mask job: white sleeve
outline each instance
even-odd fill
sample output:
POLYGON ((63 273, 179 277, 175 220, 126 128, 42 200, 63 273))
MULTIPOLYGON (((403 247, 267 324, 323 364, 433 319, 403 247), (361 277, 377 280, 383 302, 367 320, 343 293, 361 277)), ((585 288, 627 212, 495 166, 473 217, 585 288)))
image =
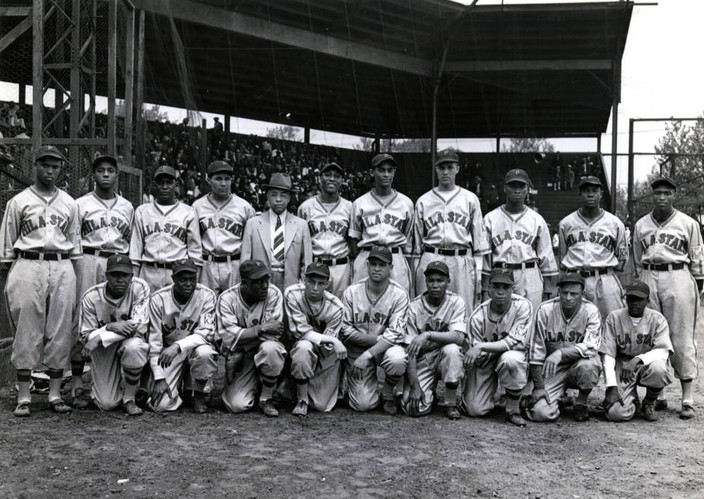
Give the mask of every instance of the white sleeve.
POLYGON ((604 354, 603 361, 603 366, 605 379, 605 383, 606 387, 618 386, 615 370, 615 366, 616 362, 615 358, 607 354, 604 354))
POLYGON ((667 349, 661 348, 655 348, 640 355, 636 356, 641 359, 644 365, 648 365, 655 361, 660 360, 664 361, 668 359, 669 353, 667 349))

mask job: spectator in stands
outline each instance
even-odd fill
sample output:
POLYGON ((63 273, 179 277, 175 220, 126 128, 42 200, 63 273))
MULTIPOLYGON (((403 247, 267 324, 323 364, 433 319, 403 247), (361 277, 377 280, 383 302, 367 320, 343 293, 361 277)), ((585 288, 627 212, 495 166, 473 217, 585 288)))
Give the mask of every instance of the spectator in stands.
POLYGON ((574 186, 575 177, 575 173, 572 165, 568 165, 565 174, 565 178, 564 187, 566 191, 572 191, 574 186))

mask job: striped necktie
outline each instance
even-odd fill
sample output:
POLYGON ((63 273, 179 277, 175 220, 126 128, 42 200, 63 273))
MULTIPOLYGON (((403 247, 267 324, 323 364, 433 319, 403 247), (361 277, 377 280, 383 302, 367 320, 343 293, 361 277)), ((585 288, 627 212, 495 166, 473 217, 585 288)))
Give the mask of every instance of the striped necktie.
POLYGON ((275 260, 279 262, 283 262, 284 258, 284 231, 280 216, 277 216, 277 220, 275 228, 274 236, 273 252, 275 260))

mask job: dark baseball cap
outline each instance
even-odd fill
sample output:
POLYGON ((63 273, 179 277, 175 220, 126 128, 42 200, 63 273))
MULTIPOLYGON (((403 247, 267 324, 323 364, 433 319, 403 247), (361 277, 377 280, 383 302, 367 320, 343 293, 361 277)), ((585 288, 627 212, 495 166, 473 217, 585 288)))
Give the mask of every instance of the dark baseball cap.
POLYGON ((224 161, 217 161, 211 162, 208 166, 207 173, 210 177, 216 173, 223 172, 231 174, 233 173, 233 167, 228 163, 224 161))
POLYGON ((532 185, 530 179, 526 171, 522 169, 511 169, 505 176, 504 183, 507 184, 511 182, 520 182, 528 185, 532 185))
POLYGON ((110 164, 114 167, 117 168, 118 163, 116 158, 112 156, 108 155, 102 155, 95 158, 92 163, 92 168, 93 170, 101 164, 105 162, 110 164))
POLYGON ((595 176, 585 176, 580 179, 579 184, 579 188, 580 188, 586 185, 592 185, 600 187, 603 187, 603 185, 599 178, 595 176))
POLYGON ((585 283, 583 276, 576 272, 562 272, 559 277, 557 283, 558 286, 564 284, 574 283, 581 284, 583 288, 585 283))
POLYGON ((448 266, 444 262, 440 261, 433 261, 428 264, 423 274, 426 276, 433 273, 439 273, 444 275, 450 278, 450 274, 448 266))
POLYGON ((386 162, 391 163, 395 168, 397 165, 396 160, 391 155, 386 153, 382 153, 377 155, 372 158, 371 163, 371 168, 375 168, 386 162))
POLYGON ((375 246, 371 248, 369 253, 368 260, 377 259, 383 262, 388 263, 392 263, 392 256, 391 252, 387 247, 383 246, 375 246))
POLYGON ((437 166, 443 163, 450 162, 459 163, 459 158, 455 151, 450 150, 440 151, 442 152, 437 153, 435 161, 433 166, 437 166))
POLYGON ((194 261, 190 259, 183 259, 173 262, 172 273, 174 275, 187 272, 190 273, 197 273, 198 269, 194 261))
POLYGON ((330 163, 325 164, 320 171, 320 173, 322 173, 326 171, 331 169, 335 169, 339 171, 340 173, 344 173, 344 169, 338 164, 334 162, 330 162, 330 163))
POLYGON ((241 278, 252 279, 260 279, 267 276, 271 275, 270 269, 266 265, 265 263, 259 260, 247 260, 249 261, 242 262, 240 266, 240 274, 241 278))
POLYGON ((625 291, 625 295, 628 296, 630 295, 642 298, 649 298, 650 294, 650 290, 648 285, 640 280, 636 280, 631 284, 626 287, 625 291))
POLYGON ((173 177, 171 178, 178 179, 178 174, 176 170, 170 166, 166 165, 158 166, 154 171, 152 178, 156 180, 158 177, 163 175, 173 177))
POLYGON ((330 279, 330 272, 328 266, 321 262, 314 262, 309 264, 305 271, 305 276, 317 276, 322 277, 326 279, 330 279))
POLYGON ((133 273, 133 268, 130 259, 126 255, 120 254, 115 254, 110 256, 107 260, 106 273, 110 273, 119 272, 131 274, 133 273))
POLYGON ((491 270, 489 278, 489 283, 500 283, 512 285, 515 283, 513 273, 513 271, 509 269, 499 268, 495 268, 491 270))
POLYGON ((35 154, 35 161, 45 157, 51 157, 62 161, 66 161, 64 157, 61 153, 56 147, 49 145, 43 146, 38 149, 35 154))
POLYGON ((672 188, 676 190, 677 189, 677 185, 671 178, 662 176, 664 177, 658 177, 652 180, 650 184, 651 188, 653 189, 657 187, 657 186, 664 185, 672 188))

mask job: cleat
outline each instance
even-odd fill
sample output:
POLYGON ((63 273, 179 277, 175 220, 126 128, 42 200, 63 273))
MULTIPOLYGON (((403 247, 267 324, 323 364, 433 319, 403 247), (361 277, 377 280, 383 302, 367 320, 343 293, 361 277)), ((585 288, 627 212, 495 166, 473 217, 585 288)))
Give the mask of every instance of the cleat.
POLYGON ((398 414, 398 410, 396 402, 394 399, 390 399, 392 400, 384 400, 383 403, 383 412, 390 415, 394 416, 398 414))
POLYGON ((29 405, 29 402, 20 402, 16 407, 13 413, 15 417, 28 417, 32 414, 31 413, 29 405))
POLYGON ((520 427, 525 427, 527 424, 526 420, 518 413, 509 413, 507 412, 505 416, 507 422, 508 422, 515 426, 520 427))
POLYGON ((205 394, 202 392, 194 392, 193 397, 193 409, 195 413, 199 414, 203 414, 208 412, 208 407, 205 400, 205 394))
POLYGON ((137 406, 134 400, 130 400, 123 403, 123 407, 125 412, 128 416, 138 416, 143 413, 142 409, 137 406))
POLYGON ((654 407, 655 411, 659 411, 666 410, 668 406, 668 403, 666 399, 657 399, 655 402, 654 407))
POLYGON ((585 404, 579 404, 575 403, 573 413, 573 417, 575 421, 579 422, 583 422, 588 421, 590 417, 589 413, 588 408, 585 404))
POLYGON ((296 405, 292 411, 292 415, 303 417, 307 416, 308 412, 308 405, 307 401, 299 400, 296 405))
POLYGON ((264 401, 260 401, 259 408, 265 416, 270 417, 279 417, 279 411, 275 407, 271 400, 266 400, 264 401))
POLYGON ((679 414, 680 419, 686 420, 694 418, 696 415, 696 413, 692 405, 688 403, 683 403, 682 408, 679 414))
POLYGON ((659 419, 655 411, 655 404, 649 404, 643 403, 640 412, 643 418, 644 419, 649 422, 655 422, 659 419))
POLYGON ((446 406, 445 411, 446 413, 446 417, 451 420, 457 420, 461 418, 461 415, 459 411, 456 406, 446 406))
POLYGON ((86 392, 83 388, 77 388, 74 393, 72 403, 72 407, 76 409, 86 409, 89 405, 89 401, 86 392))
POLYGON ((56 413, 61 414, 72 412, 72 408, 68 405, 60 398, 49 402, 50 410, 56 413))

